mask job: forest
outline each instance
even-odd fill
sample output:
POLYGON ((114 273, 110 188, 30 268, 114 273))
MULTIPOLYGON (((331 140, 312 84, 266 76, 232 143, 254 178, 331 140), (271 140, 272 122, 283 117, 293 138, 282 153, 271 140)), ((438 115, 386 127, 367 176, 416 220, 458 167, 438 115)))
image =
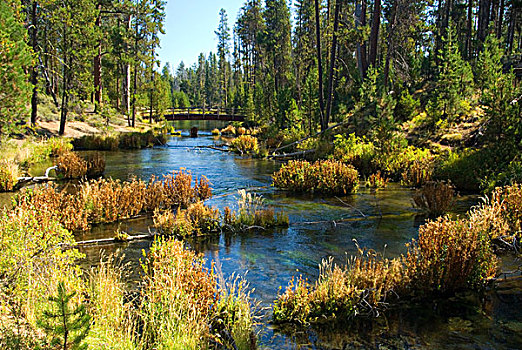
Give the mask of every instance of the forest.
POLYGON ((404 348, 520 347, 522 271, 519 265, 522 237, 522 0, 246 0, 235 17, 223 8, 216 15, 216 51, 201 53, 193 65, 161 63, 158 54, 166 30, 166 0, 2 0, 0 8, 0 206, 0 349, 109 349, 404 348), (175 120, 175 110, 199 114, 206 122, 175 120), (245 121, 223 122, 208 117, 214 112, 238 115, 245 121))

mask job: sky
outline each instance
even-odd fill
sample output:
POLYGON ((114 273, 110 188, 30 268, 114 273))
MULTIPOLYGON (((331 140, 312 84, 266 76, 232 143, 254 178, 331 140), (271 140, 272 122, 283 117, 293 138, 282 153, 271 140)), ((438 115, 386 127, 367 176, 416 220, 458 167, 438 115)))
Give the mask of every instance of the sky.
POLYGON ((219 12, 222 7, 226 10, 228 17, 228 24, 231 29, 236 20, 239 9, 243 6, 245 0, 167 0, 165 27, 166 34, 161 36, 161 47, 159 51, 159 57, 162 66, 169 62, 173 70, 177 68, 182 60, 186 66, 190 66, 197 61, 198 56, 202 52, 207 56, 209 52, 216 52, 217 38, 214 32, 217 28, 219 23, 219 12))

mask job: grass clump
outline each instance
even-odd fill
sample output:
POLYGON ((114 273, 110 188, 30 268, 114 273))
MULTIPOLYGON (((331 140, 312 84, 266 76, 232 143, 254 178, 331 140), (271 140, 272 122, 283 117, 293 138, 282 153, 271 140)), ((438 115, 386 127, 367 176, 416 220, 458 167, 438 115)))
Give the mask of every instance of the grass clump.
POLYGON ((428 299, 434 296, 450 295, 462 290, 479 289, 496 273, 497 260, 491 248, 489 233, 472 218, 452 220, 447 217, 441 217, 422 226, 419 231, 419 238, 408 244, 408 253, 393 259, 385 258, 372 252, 352 257, 344 267, 334 265, 331 260, 321 263, 319 280, 312 284, 301 278, 292 280, 284 293, 279 295, 274 305, 273 320, 277 323, 294 323, 303 324, 335 320, 346 320, 359 315, 376 315, 378 310, 395 298, 413 298, 428 299))
POLYGON ((387 187, 389 180, 389 179, 383 176, 380 171, 377 171, 376 173, 369 176, 366 183, 366 186, 370 188, 377 189, 382 189, 387 187))
POLYGON ((57 171, 64 179, 73 179, 85 177, 92 178, 101 176, 105 170, 105 165, 106 165, 104 157, 98 153, 88 155, 86 159, 85 159, 75 152, 65 152, 58 156, 56 163, 58 168, 57 171))
POLYGON ((178 209, 176 215, 171 211, 166 211, 162 212, 157 209, 154 213, 154 225, 162 235, 172 235, 178 237, 185 237, 193 235, 198 236, 211 233, 219 232, 220 228, 219 219, 219 210, 206 206, 201 202, 193 203, 185 210, 178 209))
POLYGON ((317 161, 313 164, 306 161, 291 161, 281 167, 279 171, 273 174, 274 185, 278 188, 295 192, 309 192, 333 195, 354 193, 358 185, 358 172, 351 165, 347 165, 338 161, 327 160, 325 161, 317 161))
POLYGON ((220 288, 213 267, 209 269, 204 267, 204 258, 183 247, 183 243, 175 240, 159 240, 154 243, 143 264, 145 276, 139 315, 143 323, 142 347, 147 348, 166 349, 179 348, 194 349, 214 346, 227 348, 248 349, 255 349, 255 336, 253 332, 253 319, 251 306, 243 284, 227 289, 220 288))
POLYGON ((157 129, 143 132, 126 132, 102 135, 86 135, 73 140, 74 149, 91 150, 103 150, 112 151, 120 149, 139 149, 156 145, 164 145, 166 142, 166 131, 162 129, 157 129))
POLYGON ((455 199, 455 191, 453 186, 449 183, 441 181, 432 181, 424 184, 421 189, 418 189, 413 196, 414 205, 424 211, 429 215, 437 216, 446 213, 454 205, 455 199))
POLYGON ((234 151, 234 152, 238 153, 242 155, 246 154, 257 155, 259 152, 259 147, 257 138, 253 136, 241 134, 240 136, 234 139, 231 143, 231 147, 234 151))
POLYGON ((212 130, 211 133, 211 134, 215 136, 219 136, 221 133, 219 129, 216 128, 212 130))
POLYGON ((232 125, 231 124, 226 127, 220 130, 221 135, 226 136, 235 136, 236 134, 236 128, 232 125))

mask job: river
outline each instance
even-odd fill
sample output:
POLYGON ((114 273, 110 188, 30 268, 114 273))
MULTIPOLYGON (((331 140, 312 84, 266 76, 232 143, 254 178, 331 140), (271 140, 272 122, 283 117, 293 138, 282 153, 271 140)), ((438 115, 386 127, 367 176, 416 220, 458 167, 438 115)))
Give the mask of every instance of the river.
MULTIPOLYGON (((205 255, 208 265, 214 259, 224 279, 234 275, 246 276, 253 296, 259 303, 259 348, 278 349, 514 349, 522 348, 522 281, 517 277, 509 276, 498 284, 498 289, 479 295, 465 295, 421 305, 402 304, 385 312, 375 319, 361 319, 333 327, 318 327, 314 329, 279 329, 270 325, 270 305, 292 277, 302 275, 312 280, 317 279, 320 260, 333 256, 339 264, 343 264, 348 256, 357 252, 354 240, 362 247, 372 248, 390 257, 405 252, 404 244, 417 235, 419 227, 426 219, 411 206, 412 191, 393 184, 384 190, 374 191, 361 186, 357 194, 338 198, 324 198, 320 196, 292 196, 271 187, 271 174, 282 165, 273 161, 253 159, 198 146, 218 145, 224 142, 207 132, 200 132, 199 138, 172 137, 164 147, 122 152, 105 152, 107 166, 105 176, 124 180, 134 175, 146 180, 152 175, 161 176, 183 167, 198 176, 205 175, 212 184, 214 197, 206 203, 221 208, 235 205, 237 189, 246 189, 264 197, 267 204, 284 211, 289 215, 291 226, 287 229, 189 240, 187 244, 205 255)), ((84 266, 96 265, 101 256, 117 252, 124 255, 137 280, 139 272, 139 260, 150 245, 149 241, 134 242, 81 248, 86 255, 84 266)), ((90 232, 76 236, 81 240, 114 236, 114 231, 119 227, 130 234, 147 233, 152 220, 146 217, 126 221, 118 225, 99 225, 90 232)), ((479 199, 475 196, 464 196, 458 199, 456 212, 463 213, 479 199)), ((512 255, 502 257, 502 269, 506 271, 514 269, 519 265, 512 255)))

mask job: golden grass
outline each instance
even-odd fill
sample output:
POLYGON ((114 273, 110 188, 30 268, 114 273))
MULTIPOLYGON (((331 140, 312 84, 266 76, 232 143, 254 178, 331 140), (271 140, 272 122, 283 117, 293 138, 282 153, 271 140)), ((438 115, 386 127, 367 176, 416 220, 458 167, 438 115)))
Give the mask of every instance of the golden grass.
POLYGON ((246 154, 250 154, 255 155, 259 153, 259 147, 257 138, 253 136, 241 134, 240 136, 231 141, 231 146, 232 150, 242 155, 246 154))
POLYGON ((416 207, 424 211, 430 215, 441 215, 449 211, 454 204, 455 200, 455 192, 454 188, 451 184, 441 181, 435 182, 431 181, 423 184, 422 188, 417 190, 413 196, 413 200, 416 207))

